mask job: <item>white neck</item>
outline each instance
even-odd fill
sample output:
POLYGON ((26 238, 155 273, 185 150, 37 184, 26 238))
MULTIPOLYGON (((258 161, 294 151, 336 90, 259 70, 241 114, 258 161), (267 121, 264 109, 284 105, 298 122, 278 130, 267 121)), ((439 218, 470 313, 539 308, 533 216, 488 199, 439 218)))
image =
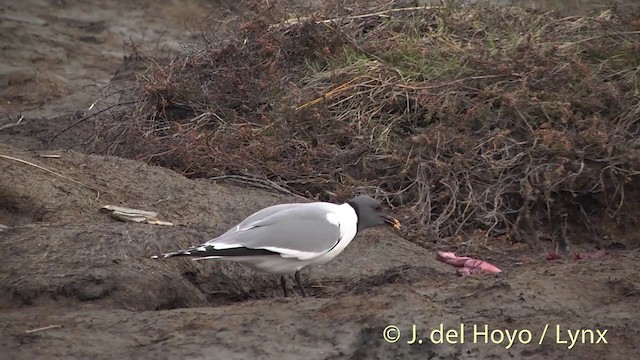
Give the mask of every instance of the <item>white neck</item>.
POLYGON ((316 264, 322 264, 328 262, 342 252, 349 244, 357 234, 357 229, 358 217, 353 207, 346 203, 341 205, 331 204, 329 205, 332 212, 337 215, 340 223, 340 240, 330 251, 317 258, 316 264))

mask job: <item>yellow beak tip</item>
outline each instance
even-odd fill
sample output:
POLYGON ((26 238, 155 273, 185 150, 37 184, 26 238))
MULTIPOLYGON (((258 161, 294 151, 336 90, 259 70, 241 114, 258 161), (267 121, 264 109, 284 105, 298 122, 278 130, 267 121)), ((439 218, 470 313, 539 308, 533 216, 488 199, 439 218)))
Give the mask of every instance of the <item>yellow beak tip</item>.
POLYGON ((400 222, 396 219, 394 222, 394 223, 393 227, 397 230, 400 230, 401 226, 400 222))

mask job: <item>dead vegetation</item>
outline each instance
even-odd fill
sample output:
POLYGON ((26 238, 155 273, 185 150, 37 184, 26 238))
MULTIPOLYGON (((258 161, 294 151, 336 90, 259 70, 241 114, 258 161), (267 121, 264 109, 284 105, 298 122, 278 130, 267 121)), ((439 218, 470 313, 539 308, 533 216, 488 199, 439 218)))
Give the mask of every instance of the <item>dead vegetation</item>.
POLYGON ((445 243, 461 238, 464 244, 482 244, 495 237, 517 241, 534 240, 541 231, 559 229, 564 220, 598 235, 593 220, 615 215, 625 203, 627 192, 637 190, 640 171, 640 69, 640 23, 638 14, 621 7, 584 17, 561 17, 552 13, 497 6, 460 6, 395 8, 388 5, 350 12, 329 10, 306 18, 286 21, 286 12, 269 2, 269 8, 257 8, 258 16, 225 22, 227 32, 210 29, 183 54, 162 62, 135 48, 133 54, 143 66, 135 87, 122 97, 133 104, 99 118, 94 149, 169 167, 193 177, 235 176, 261 179, 303 196, 334 193, 339 201, 362 189, 385 199, 405 215, 403 222, 414 237, 431 233, 445 243))

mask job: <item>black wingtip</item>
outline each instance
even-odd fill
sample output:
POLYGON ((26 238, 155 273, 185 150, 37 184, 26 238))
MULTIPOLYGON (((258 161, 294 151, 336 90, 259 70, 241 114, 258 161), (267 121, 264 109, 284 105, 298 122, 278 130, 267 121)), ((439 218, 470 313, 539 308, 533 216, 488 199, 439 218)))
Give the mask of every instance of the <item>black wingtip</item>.
POLYGON ((201 246, 164 254, 151 256, 151 259, 157 259, 178 256, 187 256, 195 258, 217 256, 224 257, 247 256, 274 255, 280 255, 276 252, 264 249, 252 249, 243 247, 224 249, 218 249, 208 246, 201 246))

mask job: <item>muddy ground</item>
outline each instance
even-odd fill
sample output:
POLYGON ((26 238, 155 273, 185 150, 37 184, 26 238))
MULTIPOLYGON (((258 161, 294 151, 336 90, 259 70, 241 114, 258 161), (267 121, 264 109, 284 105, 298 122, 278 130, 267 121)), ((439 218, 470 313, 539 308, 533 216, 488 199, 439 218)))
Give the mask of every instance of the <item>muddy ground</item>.
POLYGON ((569 256, 552 262, 544 258, 549 245, 495 245, 479 254, 505 270, 500 274, 459 278, 453 268, 436 261, 433 247, 421 247, 388 229, 367 230, 330 264, 303 272, 310 298, 282 297, 277 279, 226 263, 152 260, 149 255, 191 245, 215 236, 260 207, 300 199, 258 189, 207 180, 190 180, 175 172, 126 159, 84 154, 79 146, 93 129, 87 121, 48 144, 49 139, 88 113, 89 106, 101 97, 101 87, 110 82, 123 63, 123 42, 130 37, 152 48, 158 41, 173 48, 195 36, 188 26, 220 11, 219 3, 201 1, 57 1, 35 0, 1 5, 0 126, 17 122, 24 115, 21 125, 0 130, 0 198, 0 296, 0 359, 96 358, 101 359, 267 359, 276 358, 351 359, 432 358, 436 359, 569 358, 636 358, 640 336, 639 226, 615 227, 597 243, 582 245, 574 251, 591 251, 600 245, 609 253, 600 259, 576 261, 569 256), (156 211, 174 226, 119 222, 99 209, 108 204, 156 211), (441 326, 451 332, 447 342, 433 343, 442 337, 430 333, 441 326), (413 341, 413 324, 421 341, 413 341))

